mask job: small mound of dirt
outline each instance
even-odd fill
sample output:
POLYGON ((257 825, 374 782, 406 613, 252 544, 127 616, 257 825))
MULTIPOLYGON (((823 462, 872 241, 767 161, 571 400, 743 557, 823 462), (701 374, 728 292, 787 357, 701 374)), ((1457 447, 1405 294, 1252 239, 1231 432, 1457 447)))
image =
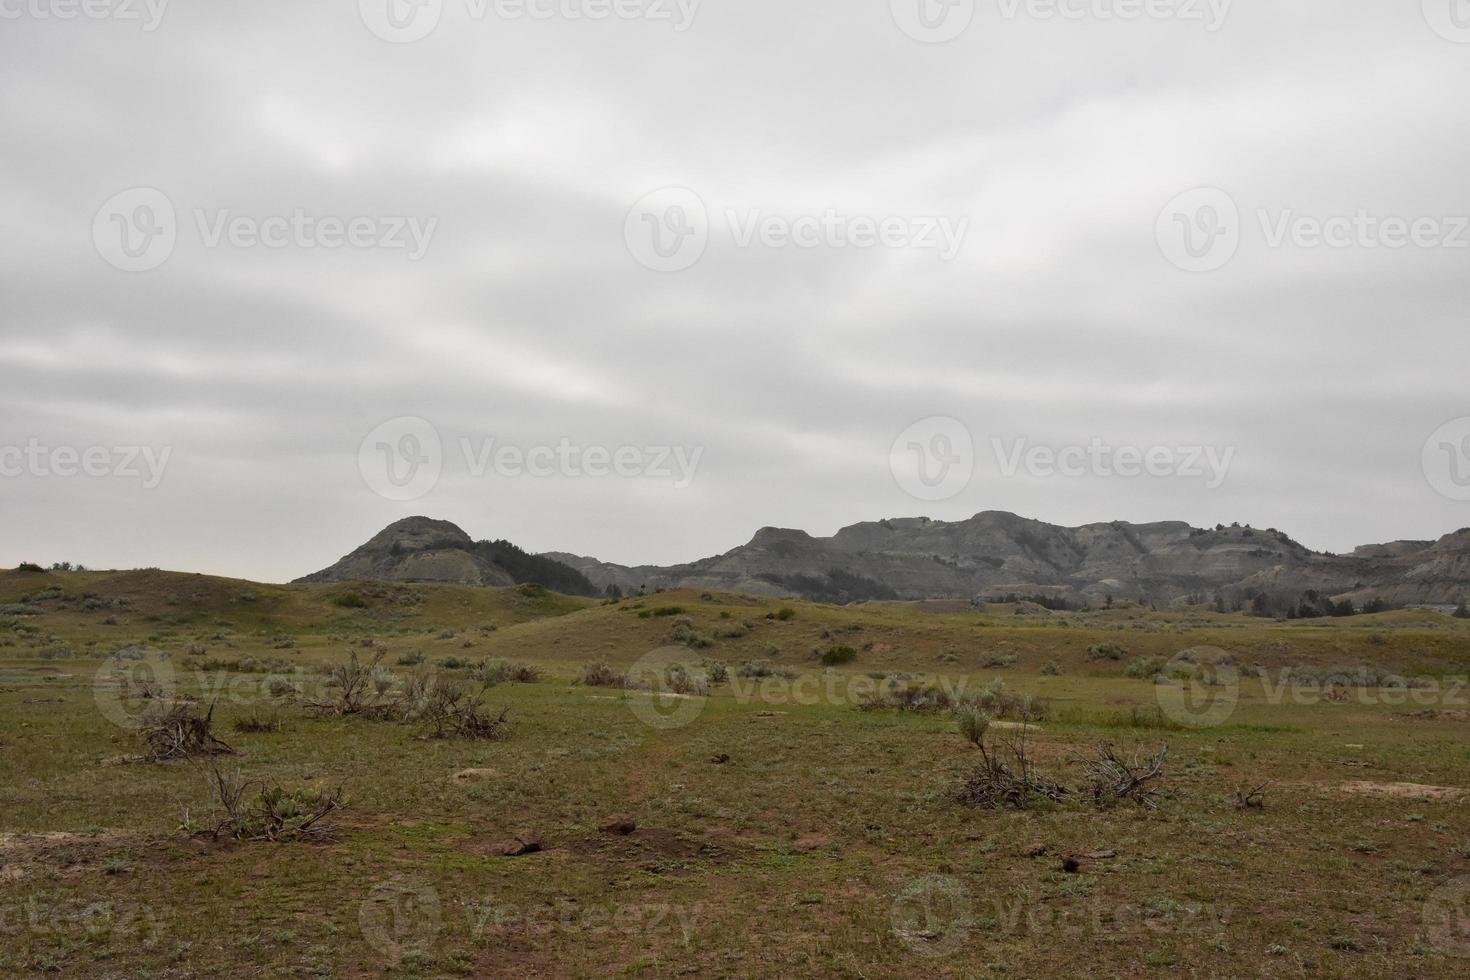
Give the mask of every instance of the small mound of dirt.
POLYGON ((484 768, 469 768, 457 772, 451 777, 454 782, 459 783, 482 781, 496 778, 500 776, 500 772, 494 769, 484 768))

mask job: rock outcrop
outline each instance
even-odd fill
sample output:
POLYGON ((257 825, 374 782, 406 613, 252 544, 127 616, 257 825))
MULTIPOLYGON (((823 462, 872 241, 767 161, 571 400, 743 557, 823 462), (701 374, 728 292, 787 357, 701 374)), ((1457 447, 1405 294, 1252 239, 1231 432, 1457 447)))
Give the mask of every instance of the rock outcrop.
POLYGON ((830 538, 817 538, 799 530, 764 528, 749 543, 724 554, 683 565, 626 567, 568 554, 550 556, 578 570, 600 588, 613 586, 627 593, 664 587, 691 587, 770 595, 791 595, 836 602, 870 599, 1045 597, 1072 604, 1105 601, 1108 596, 1166 604, 1189 600, 1243 608, 1255 603, 1264 610, 1287 613, 1303 602, 1352 601, 1359 606, 1379 598, 1394 604, 1456 604, 1470 594, 1470 529, 1433 541, 1366 546, 1345 557, 1312 552, 1280 531, 1237 526, 1200 529, 1178 521, 1140 525, 1118 522, 1064 528, 1002 512, 986 512, 964 521, 943 522, 920 518, 878 521, 845 527, 830 538))
POLYGON ((382 581, 454 584, 474 586, 509 586, 528 582, 566 593, 590 595, 597 591, 582 574, 552 559, 527 553, 504 541, 475 541, 454 523, 421 517, 411 517, 394 523, 330 567, 297 580, 304 583, 360 581, 382 581))

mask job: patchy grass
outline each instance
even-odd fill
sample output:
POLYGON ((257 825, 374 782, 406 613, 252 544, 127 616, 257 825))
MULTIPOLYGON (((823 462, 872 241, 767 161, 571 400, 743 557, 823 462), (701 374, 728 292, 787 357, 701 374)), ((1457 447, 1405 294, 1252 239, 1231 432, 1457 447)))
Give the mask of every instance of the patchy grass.
POLYGON ((679 591, 645 601, 712 640, 658 693, 574 683, 588 663, 617 678, 670 639, 670 617, 532 591, 396 585, 275 586, 157 572, 0 574, 0 606, 23 609, 0 622, 0 913, 0 976, 948 976, 1460 976, 1465 963, 1425 921, 1439 890, 1470 871, 1470 812, 1452 791, 1470 787, 1463 690, 1393 681, 1470 674, 1470 625, 1431 613, 1396 613, 1331 622, 1276 623, 1198 611, 1049 614, 876 602, 848 607, 679 591), (238 819, 210 838, 224 808, 200 758, 163 765, 116 765, 136 744, 143 702, 208 704, 237 754, 224 758, 238 819), (1026 811, 955 806, 953 796, 976 769, 975 735, 997 747, 1018 729, 981 711, 1027 699, 1050 708, 1026 733, 1027 764, 1071 791, 1061 803, 1032 800, 1026 811), (1207 645, 1227 651, 1242 668, 1233 711, 1213 727, 1190 726, 1164 711, 1161 699, 1219 693, 1128 665, 1207 645), (470 691, 495 678, 485 711, 468 695, 441 705, 445 725, 374 718, 379 702, 402 703, 437 634, 477 639, 470 667, 453 675, 470 691), (854 710, 888 682, 946 696, 941 710, 854 710), (1334 678, 1368 665, 1378 686, 1337 693, 1334 678), (842 645, 860 652, 854 664, 821 665, 807 653, 842 645), (513 718, 494 738, 459 737, 455 727, 513 718), (1166 743, 1166 775, 1135 784, 1166 743), (358 710, 308 710, 346 691, 358 710), (345 593, 362 595, 366 609, 334 604, 345 593), (973 712, 962 735, 954 711, 973 712), (45 658, 60 643, 75 656, 45 658))

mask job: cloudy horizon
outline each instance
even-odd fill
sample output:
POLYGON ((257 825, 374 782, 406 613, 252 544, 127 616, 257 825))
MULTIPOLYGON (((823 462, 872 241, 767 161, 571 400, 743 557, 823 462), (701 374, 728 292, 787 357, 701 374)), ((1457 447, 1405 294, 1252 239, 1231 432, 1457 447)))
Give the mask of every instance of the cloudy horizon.
POLYGON ((533 551, 567 551, 625 564, 674 564, 726 552, 768 525, 827 535, 856 522, 916 516, 955 521, 991 509, 1070 526, 1117 520, 1275 526, 1317 551, 1440 536, 1470 524, 1470 335, 1470 138, 1457 102, 1470 80, 1470 3, 1424 0, 1352 11, 1318 0, 1283 6, 1224 0, 871 0, 867 3, 688 0, 392 0, 204 9, 158 1, 0 0, 4 298, 0 311, 0 563, 72 561, 99 568, 152 566, 283 582, 326 566, 396 519, 424 514, 533 551))

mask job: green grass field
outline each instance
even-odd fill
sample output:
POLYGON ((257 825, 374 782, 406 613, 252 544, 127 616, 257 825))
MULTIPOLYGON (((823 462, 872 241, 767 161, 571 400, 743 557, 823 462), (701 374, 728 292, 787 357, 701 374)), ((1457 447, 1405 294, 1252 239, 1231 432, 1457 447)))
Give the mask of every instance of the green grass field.
MULTIPOLYGON (((89 977, 790 976, 1449 977, 1470 974, 1470 726, 1470 624, 1424 611, 1281 623, 1190 610, 1162 613, 1128 607, 1080 615, 938 602, 837 607, 681 591, 604 604, 523 589, 390 585, 277 586, 155 572, 0 574, 0 975, 89 977), (862 710, 861 702, 894 674, 964 693, 994 682, 1046 702, 1046 716, 1026 732, 1036 766, 1071 787, 1102 742, 1129 754, 1169 748, 1156 808, 1068 799, 1019 811, 971 809, 952 800, 979 756, 947 711, 862 710), (214 732, 238 751, 219 764, 259 784, 343 790, 330 842, 239 841, 199 834, 214 810, 204 761, 139 762, 138 704, 119 682, 142 673, 214 710, 214 732), (496 658, 540 667, 540 681, 494 685, 485 704, 510 711, 504 740, 426 739, 415 722, 314 713, 301 699, 329 695, 321 671, 354 655, 394 673, 394 690, 418 670, 467 679, 474 665, 496 658), (649 657, 727 663, 732 675, 702 696, 675 697, 576 683, 584 665, 601 660, 624 672, 649 657), (1357 674, 1321 684, 1281 681, 1283 667, 1357 674), (277 731, 236 732, 236 721, 264 717, 281 723, 277 731), (1262 806, 1239 807, 1236 793, 1264 784, 1262 806), (516 836, 542 844, 533 854, 501 854, 516 836), (739 677, 745 662, 768 662, 772 677, 739 677), (1205 687, 1188 674, 1223 654, 1205 687), (598 829, 615 816, 637 824, 631 834, 598 829), (825 668, 821 657, 844 646, 854 658, 825 668)), ((997 721, 992 739, 1016 738, 1015 722, 997 721)))

